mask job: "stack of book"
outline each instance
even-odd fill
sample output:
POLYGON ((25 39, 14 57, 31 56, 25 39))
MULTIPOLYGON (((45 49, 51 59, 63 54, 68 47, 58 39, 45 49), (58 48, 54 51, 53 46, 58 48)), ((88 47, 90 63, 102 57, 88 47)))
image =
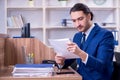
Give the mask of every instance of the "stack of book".
POLYGON ((53 75, 54 69, 54 65, 52 64, 16 64, 14 67, 13 71, 12 72, 13 76, 18 77, 22 76, 23 78, 23 76, 28 77, 39 77, 43 76, 41 77, 49 76, 53 75))

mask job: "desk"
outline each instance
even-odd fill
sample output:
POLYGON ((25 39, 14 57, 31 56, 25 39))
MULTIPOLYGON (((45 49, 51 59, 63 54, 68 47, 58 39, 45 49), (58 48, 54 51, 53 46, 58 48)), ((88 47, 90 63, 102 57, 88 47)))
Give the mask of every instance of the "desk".
POLYGON ((71 68, 67 69, 63 69, 62 71, 64 72, 65 71, 73 71, 76 73, 74 74, 58 74, 60 75, 54 74, 53 76, 45 77, 13 77, 11 73, 13 68, 11 67, 7 67, 9 68, 6 68, 1 71, 0 72, 0 80, 82 80, 82 79, 81 75, 80 75, 71 68))

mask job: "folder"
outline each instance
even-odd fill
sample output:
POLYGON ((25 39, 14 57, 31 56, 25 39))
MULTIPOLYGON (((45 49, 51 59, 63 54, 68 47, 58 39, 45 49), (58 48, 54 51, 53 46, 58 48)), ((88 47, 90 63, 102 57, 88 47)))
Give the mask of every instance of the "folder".
POLYGON ((45 68, 52 67, 50 68, 54 67, 54 64, 16 64, 15 67, 18 68, 45 68))
POLYGON ((23 76, 21 77, 26 76, 31 77, 32 76, 36 76, 34 77, 39 76, 37 77, 44 76, 51 76, 53 74, 54 70, 54 65, 52 64, 16 64, 12 72, 12 75, 16 77, 20 77, 23 76))

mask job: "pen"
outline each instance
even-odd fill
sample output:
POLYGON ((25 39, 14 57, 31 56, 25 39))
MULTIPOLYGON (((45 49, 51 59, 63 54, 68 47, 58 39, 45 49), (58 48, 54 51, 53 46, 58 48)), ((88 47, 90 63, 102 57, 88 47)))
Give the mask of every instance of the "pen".
POLYGON ((30 57, 33 58, 34 54, 32 53, 31 52, 30 57))
POLYGON ((63 65, 58 64, 58 72, 61 72, 63 65))
POLYGON ((33 63, 33 59, 34 55, 33 53, 29 53, 28 56, 28 63, 33 63))

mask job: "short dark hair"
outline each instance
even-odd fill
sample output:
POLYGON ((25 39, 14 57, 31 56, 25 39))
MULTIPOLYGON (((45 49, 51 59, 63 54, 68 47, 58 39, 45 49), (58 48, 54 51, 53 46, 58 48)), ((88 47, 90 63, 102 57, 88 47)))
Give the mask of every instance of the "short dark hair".
POLYGON ((72 11, 73 12, 78 11, 83 11, 86 15, 90 13, 91 15, 91 20, 93 20, 93 16, 94 16, 90 9, 89 10, 88 6, 82 3, 76 3, 70 10, 70 15, 72 11))

